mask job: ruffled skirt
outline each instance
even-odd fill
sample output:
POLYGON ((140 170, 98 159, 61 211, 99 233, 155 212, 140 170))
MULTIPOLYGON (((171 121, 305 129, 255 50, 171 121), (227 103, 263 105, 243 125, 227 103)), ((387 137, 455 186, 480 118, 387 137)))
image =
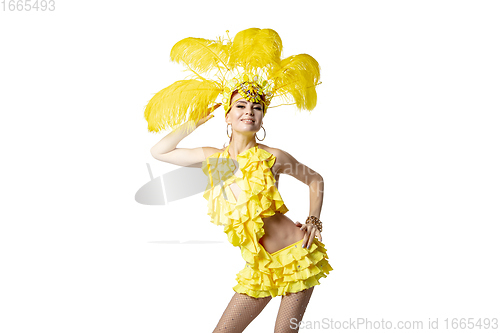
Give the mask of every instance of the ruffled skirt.
POLYGON ((302 247, 303 239, 276 252, 269 254, 273 260, 266 266, 257 264, 253 265, 247 263, 244 268, 238 273, 236 279, 238 284, 232 289, 240 294, 244 294, 256 298, 281 296, 301 291, 320 284, 319 279, 328 275, 333 269, 328 262, 327 250, 322 242, 315 238, 309 249, 302 247))

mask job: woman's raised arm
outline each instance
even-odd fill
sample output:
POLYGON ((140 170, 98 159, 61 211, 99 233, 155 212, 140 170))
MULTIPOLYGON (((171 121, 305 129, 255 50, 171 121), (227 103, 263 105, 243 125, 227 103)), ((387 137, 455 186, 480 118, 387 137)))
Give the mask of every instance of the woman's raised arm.
POLYGON ((201 119, 195 124, 193 120, 187 122, 167 135, 155 145, 150 150, 153 157, 158 160, 177 165, 189 167, 201 167, 202 163, 206 159, 204 150, 208 150, 208 154, 213 153, 212 151, 217 149, 210 147, 188 148, 176 148, 180 141, 193 132, 198 127, 213 117, 212 112, 221 105, 219 104, 213 108, 209 108, 207 116, 201 119))

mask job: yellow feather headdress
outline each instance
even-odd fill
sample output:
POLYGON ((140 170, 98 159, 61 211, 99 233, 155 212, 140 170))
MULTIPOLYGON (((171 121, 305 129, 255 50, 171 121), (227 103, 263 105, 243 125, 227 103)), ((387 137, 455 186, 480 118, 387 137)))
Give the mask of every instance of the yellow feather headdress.
POLYGON ((313 110, 317 101, 316 87, 319 83, 320 69, 318 62, 308 54, 301 54, 282 59, 282 41, 277 32, 271 29, 250 28, 237 33, 233 40, 220 38, 213 40, 188 37, 174 44, 170 54, 171 60, 183 64, 192 74, 191 78, 175 82, 154 95, 145 108, 144 114, 150 132, 158 132, 168 127, 175 129, 188 120, 192 120, 196 123, 207 114, 207 109, 221 96, 226 115, 230 108, 230 100, 233 92, 238 91, 246 100, 263 103, 265 115, 271 101, 274 97, 280 97, 287 104, 296 105, 299 110, 313 110))

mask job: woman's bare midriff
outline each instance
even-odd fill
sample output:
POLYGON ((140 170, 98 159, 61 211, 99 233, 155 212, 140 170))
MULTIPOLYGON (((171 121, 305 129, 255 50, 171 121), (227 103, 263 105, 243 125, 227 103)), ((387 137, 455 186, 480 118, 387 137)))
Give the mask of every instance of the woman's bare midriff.
POLYGON ((301 231, 299 227, 297 227, 293 221, 282 213, 276 212, 273 216, 263 219, 264 224, 263 229, 264 227, 265 234, 260 238, 259 242, 268 253, 273 253, 282 249, 304 238, 305 231, 301 231))

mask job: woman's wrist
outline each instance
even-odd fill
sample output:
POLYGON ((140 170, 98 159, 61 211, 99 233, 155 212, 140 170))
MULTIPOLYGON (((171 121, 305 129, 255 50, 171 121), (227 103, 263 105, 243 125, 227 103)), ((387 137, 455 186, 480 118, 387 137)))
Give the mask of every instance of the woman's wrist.
POLYGON ((320 232, 322 232, 322 222, 315 216, 311 215, 307 218, 306 223, 307 224, 311 224, 315 225, 320 232))

